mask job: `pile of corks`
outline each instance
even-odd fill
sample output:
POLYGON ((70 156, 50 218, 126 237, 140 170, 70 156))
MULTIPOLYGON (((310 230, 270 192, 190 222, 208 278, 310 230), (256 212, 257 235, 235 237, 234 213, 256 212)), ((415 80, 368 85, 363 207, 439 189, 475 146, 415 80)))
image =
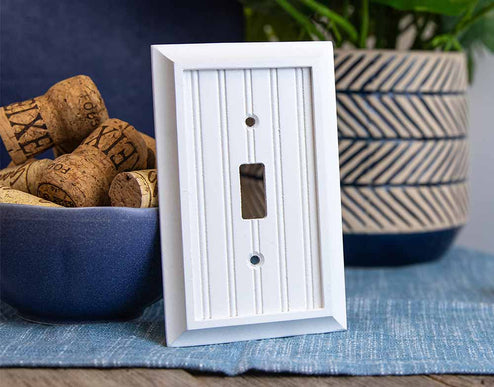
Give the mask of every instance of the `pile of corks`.
POLYGON ((129 123, 114 118, 110 119, 104 102, 94 82, 88 76, 80 75, 62 81, 54 85, 42 96, 0 108, 0 136, 12 160, 8 167, 0 171, 0 203, 8 203, 58 207, 120 206, 141 208, 158 206, 155 140, 137 130, 129 123), (36 159, 35 157, 52 147, 55 159, 36 159))

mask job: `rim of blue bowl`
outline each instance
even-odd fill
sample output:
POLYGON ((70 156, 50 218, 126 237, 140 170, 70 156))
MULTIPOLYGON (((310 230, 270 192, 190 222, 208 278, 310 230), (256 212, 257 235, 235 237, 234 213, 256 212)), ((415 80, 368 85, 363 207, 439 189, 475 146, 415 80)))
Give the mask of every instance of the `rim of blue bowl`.
POLYGON ((115 207, 108 206, 92 207, 77 207, 73 208, 63 207, 49 207, 7 203, 0 203, 0 219, 14 219, 19 220, 18 215, 23 214, 23 219, 42 216, 53 217, 63 216, 100 217, 110 217, 117 214, 138 218, 145 218, 154 217, 159 215, 159 207, 147 208, 115 207))
POLYGON ((24 208, 25 209, 29 208, 46 211, 80 211, 78 212, 87 211, 96 211, 94 210, 102 211, 100 210, 106 211, 117 210, 115 209, 130 211, 128 212, 147 211, 158 211, 159 207, 143 208, 123 207, 109 206, 87 207, 56 207, 40 206, 24 204, 4 203, 0 203, 0 207, 24 208))

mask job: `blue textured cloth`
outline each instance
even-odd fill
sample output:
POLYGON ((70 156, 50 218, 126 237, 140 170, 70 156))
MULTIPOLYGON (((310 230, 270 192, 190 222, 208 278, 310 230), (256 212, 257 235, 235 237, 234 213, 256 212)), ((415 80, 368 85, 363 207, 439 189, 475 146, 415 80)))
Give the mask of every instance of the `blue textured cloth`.
POLYGON ((0 366, 95 367, 148 367, 181 368, 237 374, 250 370, 312 374, 395 375, 429 373, 468 373, 483 374, 494 373, 494 256, 459 248, 454 248, 439 262, 399 268, 346 269, 347 291, 348 331, 344 332, 185 348, 168 348, 164 346, 164 327, 161 301, 150 307, 141 318, 130 322, 52 326, 34 324, 19 319, 11 308, 3 304, 0 316, 0 366))

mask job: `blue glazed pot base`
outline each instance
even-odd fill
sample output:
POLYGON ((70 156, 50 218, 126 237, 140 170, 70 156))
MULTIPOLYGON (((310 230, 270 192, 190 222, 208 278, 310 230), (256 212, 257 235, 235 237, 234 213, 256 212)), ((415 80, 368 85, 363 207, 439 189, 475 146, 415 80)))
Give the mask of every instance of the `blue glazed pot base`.
POLYGON ((343 238, 344 244, 344 251, 345 265, 350 266, 395 266, 432 261, 441 257, 451 245, 461 227, 431 232, 415 233, 391 234, 344 234, 343 238))

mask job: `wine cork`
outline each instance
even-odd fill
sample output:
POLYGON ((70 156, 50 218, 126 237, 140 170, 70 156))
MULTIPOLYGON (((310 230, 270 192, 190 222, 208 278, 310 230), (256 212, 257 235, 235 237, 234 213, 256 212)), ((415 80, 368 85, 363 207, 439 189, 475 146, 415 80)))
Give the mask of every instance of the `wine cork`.
POLYGON ((109 119, 88 136, 72 153, 63 155, 55 159, 53 163, 47 168, 41 176, 37 192, 38 196, 67 207, 81 207, 109 205, 108 190, 113 179, 118 173, 133 170, 146 168, 147 162, 147 149, 143 138, 135 128, 126 122, 116 119, 109 119))
POLYGON ((147 147, 148 151, 147 168, 149 169, 153 169, 157 168, 156 161, 156 143, 155 139, 143 133, 141 133, 142 137, 143 137, 147 147))
POLYGON ((2 170, 0 170, 0 184, 6 186, 25 192, 36 195, 39 180, 44 170, 54 162, 48 159, 37 160, 33 159, 30 159, 21 165, 9 167, 2 170))
POLYGON ((0 185, 0 203, 4 203, 19 204, 40 206, 49 207, 62 207, 51 202, 27 193, 8 187, 0 185))
POLYGON ((42 96, 25 101, 16 103, 0 108, 0 136, 12 160, 17 164, 21 164, 30 158, 58 144, 81 141, 104 121, 108 118, 107 110, 99 92, 92 80, 88 76, 78 75, 55 84, 42 96))
POLYGON ((112 206, 141 208, 156 207, 158 206, 158 196, 157 173, 157 169, 150 169, 146 170, 120 173, 114 179, 109 190, 109 194, 112 206))
POLYGON ((81 141, 82 140, 73 140, 75 141, 70 141, 60 144, 54 146, 53 149, 53 153, 55 158, 56 158, 64 154, 71 153, 80 145, 81 141))
MULTIPOLYGON (((143 133, 140 133, 146 143, 148 150, 148 159, 147 157, 148 163, 147 168, 151 169, 156 167, 156 144, 155 139, 143 133)), ((53 147, 53 151, 55 158, 56 158, 64 154, 71 153, 80 145, 81 141, 74 141, 56 145, 53 147)))

